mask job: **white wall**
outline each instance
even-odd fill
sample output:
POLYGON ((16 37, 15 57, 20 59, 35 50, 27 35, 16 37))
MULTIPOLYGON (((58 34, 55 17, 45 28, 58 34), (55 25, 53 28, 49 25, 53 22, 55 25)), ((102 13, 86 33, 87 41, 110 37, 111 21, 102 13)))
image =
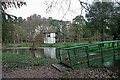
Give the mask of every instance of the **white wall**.
MULTIPOLYGON (((44 41, 44 43, 55 43, 55 33, 50 33, 50 37, 45 36, 44 41)), ((46 33, 46 35, 47 35, 47 34, 46 33)))

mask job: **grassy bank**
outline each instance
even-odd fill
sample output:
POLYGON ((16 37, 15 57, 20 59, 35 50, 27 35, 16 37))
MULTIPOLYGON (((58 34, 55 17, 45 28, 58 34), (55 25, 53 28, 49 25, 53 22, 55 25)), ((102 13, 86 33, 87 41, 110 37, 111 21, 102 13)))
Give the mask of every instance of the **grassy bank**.
POLYGON ((28 47, 32 46, 32 43, 18 43, 14 44, 12 43, 8 43, 10 44, 6 44, 1 47, 7 48, 14 47, 28 47))
MULTIPOLYGON (((83 43, 87 43, 85 42, 62 42, 60 43, 54 43, 46 44, 42 43, 44 44, 39 44, 40 47, 57 47, 64 46, 77 45, 83 43)), ((3 46, 4 48, 15 47, 31 47, 32 45, 32 43, 18 43, 14 44, 7 44, 3 46)))
MULTIPOLYGON (((65 46, 78 45, 86 43, 88 43, 88 41, 84 41, 80 42, 64 42, 58 43, 54 43, 44 44, 46 43, 39 44, 39 47, 58 47, 65 46)), ((14 44, 9 44, 3 45, 3 48, 18 47, 30 47, 34 44, 32 43, 18 43, 14 44)), ((97 41, 93 41, 92 43, 96 42, 97 41)), ((106 44, 105 43, 105 45, 106 45, 106 44)))
POLYGON ((56 61, 53 60, 44 58, 36 58, 23 55, 18 54, 6 53, 2 53, 2 59, 3 65, 2 63, 4 69, 5 68, 11 68, 18 67, 31 66, 41 66, 46 64, 50 64, 56 61))
MULTIPOLYGON (((48 44, 41 44, 42 47, 56 47, 67 46, 76 45, 83 44, 80 42, 63 42, 61 43, 48 44)), ((86 43, 87 42, 85 42, 82 43, 86 43)))

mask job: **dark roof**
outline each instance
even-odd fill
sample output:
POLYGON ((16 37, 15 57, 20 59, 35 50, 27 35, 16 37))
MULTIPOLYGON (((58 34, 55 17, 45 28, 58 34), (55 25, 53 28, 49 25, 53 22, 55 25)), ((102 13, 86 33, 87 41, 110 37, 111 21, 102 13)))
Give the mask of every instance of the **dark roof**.
POLYGON ((43 33, 58 33, 55 31, 43 31, 43 33))

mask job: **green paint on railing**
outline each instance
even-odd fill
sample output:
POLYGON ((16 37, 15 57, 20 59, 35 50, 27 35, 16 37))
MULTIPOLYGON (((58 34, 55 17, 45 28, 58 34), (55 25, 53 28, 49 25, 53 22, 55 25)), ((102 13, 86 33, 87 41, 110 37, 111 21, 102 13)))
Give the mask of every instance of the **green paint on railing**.
POLYGON ((64 63, 68 65, 73 68, 75 68, 77 65, 77 67, 80 66, 78 67, 84 66, 84 67, 88 66, 88 67, 94 64, 100 64, 107 61, 115 60, 120 59, 120 47, 119 43, 120 45, 120 40, 115 40, 117 41, 112 41, 96 42, 91 44, 75 45, 77 46, 73 45, 75 46, 62 47, 57 49, 57 54, 59 54, 58 57, 59 55, 59 60, 64 63))

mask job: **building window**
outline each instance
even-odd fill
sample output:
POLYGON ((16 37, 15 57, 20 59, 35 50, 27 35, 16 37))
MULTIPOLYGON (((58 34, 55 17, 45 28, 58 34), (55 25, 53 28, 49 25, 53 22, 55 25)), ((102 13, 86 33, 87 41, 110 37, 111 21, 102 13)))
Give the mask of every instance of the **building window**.
POLYGON ((50 37, 50 34, 47 34, 47 37, 50 37))

